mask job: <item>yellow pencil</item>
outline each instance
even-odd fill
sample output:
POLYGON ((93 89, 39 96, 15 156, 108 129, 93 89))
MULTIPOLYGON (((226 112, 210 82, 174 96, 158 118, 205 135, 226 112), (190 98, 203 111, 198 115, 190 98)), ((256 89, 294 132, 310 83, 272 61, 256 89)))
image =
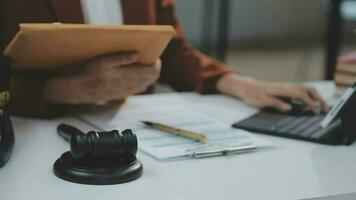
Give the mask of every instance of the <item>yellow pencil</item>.
POLYGON ((207 143, 208 141, 208 137, 205 135, 204 135, 194 132, 173 127, 158 123, 146 121, 143 121, 141 122, 148 126, 156 129, 179 136, 189 139, 199 141, 203 143, 207 143))

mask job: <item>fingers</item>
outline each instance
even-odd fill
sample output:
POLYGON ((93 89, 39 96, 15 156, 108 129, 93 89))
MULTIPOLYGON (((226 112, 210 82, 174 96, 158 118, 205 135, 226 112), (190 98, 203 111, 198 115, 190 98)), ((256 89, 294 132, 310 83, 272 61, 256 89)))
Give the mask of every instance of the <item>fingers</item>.
POLYGON ((136 88, 136 93, 141 92, 147 88, 148 86, 152 84, 159 78, 161 66, 159 59, 155 64, 151 65, 142 65, 138 64, 119 68, 114 68, 113 70, 108 76, 114 86, 117 85, 121 82, 125 82, 125 84, 131 88, 136 88), (117 74, 121 74, 121 79, 116 77, 118 77, 117 74))
POLYGON ((112 68, 120 66, 128 65, 136 63, 138 60, 138 55, 135 53, 126 53, 122 54, 115 54, 102 56, 96 59, 100 62, 100 66, 107 68, 112 68))
POLYGON ((287 112, 291 110, 292 109, 290 105, 287 103, 281 100, 270 96, 266 96, 262 101, 262 103, 263 103, 261 107, 265 107, 274 108, 278 110, 283 112, 287 112))
POLYGON ((317 91, 316 89, 302 86, 296 86, 297 88, 295 89, 299 91, 297 93, 296 91, 296 96, 294 98, 301 100, 308 105, 308 106, 314 113, 319 114, 320 112, 320 108, 324 111, 327 112, 328 112, 329 109, 326 103, 317 91))
POLYGON ((320 112, 318 108, 315 100, 304 90, 298 90, 296 93, 294 98, 298 100, 300 100, 306 104, 312 111, 313 113, 317 114, 321 113, 320 112))
POLYGON ((43 93, 44 97, 49 103, 60 104, 70 104, 74 105, 83 104, 96 104, 99 102, 106 102, 110 100, 126 97, 126 94, 121 87, 112 85, 108 85, 105 79, 98 78, 88 79, 85 77, 72 76, 70 77, 63 77, 53 78, 49 80, 45 86, 43 93))
MULTIPOLYGON (((106 101, 120 98, 124 98, 130 95, 136 94, 145 90, 158 79, 160 72, 160 62, 159 60, 154 64, 149 66, 136 64, 126 65, 128 67, 120 67, 104 68, 98 71, 94 71, 95 66, 93 66, 91 71, 85 71, 73 75, 59 76, 51 78, 46 85, 46 88, 44 92, 45 97, 49 102, 56 103, 67 103, 71 104, 94 103, 101 101, 106 101)), ((108 57, 104 59, 111 59, 108 57)))
POLYGON ((291 84, 287 84, 283 85, 275 85, 268 89, 268 93, 273 96, 288 97, 294 99, 299 100, 305 103, 311 110, 313 112, 317 114, 320 112, 317 105, 317 102, 320 102, 320 104, 324 104, 325 103, 319 95, 318 97, 318 93, 310 88, 307 88, 302 86, 291 84))
POLYGON ((128 53, 124 54, 121 54, 105 56, 101 58, 101 60, 102 64, 108 67, 115 67, 127 65, 133 64, 137 62, 138 60, 138 55, 135 53, 128 53))
MULTIPOLYGON (((127 66, 132 65, 137 63, 138 59, 138 58, 137 54, 133 53, 125 53, 121 54, 114 54, 101 56, 93 59, 86 63, 84 73, 88 76, 107 76, 104 74, 110 73, 110 71, 115 69, 121 66, 127 66)), ((83 76, 83 74, 80 75, 83 76)))
POLYGON ((307 91, 312 98, 320 103, 320 105, 323 111, 328 112, 329 110, 329 108, 327 104, 324 100, 320 95, 318 91, 316 89, 312 88, 306 88, 307 91))
POLYGON ((154 68, 159 71, 161 70, 161 66, 162 64, 161 59, 157 59, 155 63, 154 64, 154 68))
POLYGON ((150 65, 143 64, 139 64, 129 65, 118 68, 113 68, 113 70, 117 71, 117 73, 123 72, 127 75, 125 77, 128 79, 132 78, 140 80, 142 82, 143 82, 148 79, 154 79, 152 82, 156 81, 159 77, 161 69, 161 60, 157 58, 156 62, 150 65))

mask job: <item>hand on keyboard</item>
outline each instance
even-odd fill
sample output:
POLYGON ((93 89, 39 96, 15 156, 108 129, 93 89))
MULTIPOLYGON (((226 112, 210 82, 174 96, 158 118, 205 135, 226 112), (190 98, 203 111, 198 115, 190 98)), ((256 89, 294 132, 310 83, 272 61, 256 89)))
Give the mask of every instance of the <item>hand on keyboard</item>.
MULTIPOLYGON (((294 116, 306 116, 315 115, 315 114, 309 107, 309 106, 304 103, 300 101, 293 100, 289 98, 279 98, 282 100, 290 105, 291 105, 291 110, 283 114, 294 116)), ((276 109, 271 108, 267 108, 263 110, 265 111, 275 113, 282 113, 282 112, 276 109)), ((319 109, 320 111, 320 108, 319 109)))
POLYGON ((221 78, 217 84, 217 88, 219 92, 233 96, 238 98, 245 102, 249 105, 254 106, 258 108, 264 108, 268 107, 277 109, 281 111, 286 112, 290 111, 293 108, 287 103, 277 98, 284 97, 291 98, 305 103, 314 113, 319 114, 319 110, 316 108, 319 104, 323 111, 327 112, 328 110, 327 104, 325 102, 318 92, 313 88, 297 84, 289 83, 272 82, 260 81, 254 80, 250 78, 241 76, 231 73, 221 78))

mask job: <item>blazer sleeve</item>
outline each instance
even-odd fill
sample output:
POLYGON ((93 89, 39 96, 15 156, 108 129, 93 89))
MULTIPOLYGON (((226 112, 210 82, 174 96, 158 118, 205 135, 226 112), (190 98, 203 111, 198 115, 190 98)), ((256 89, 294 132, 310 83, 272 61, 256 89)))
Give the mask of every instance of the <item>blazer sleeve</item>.
MULTIPOLYGON (((11 69, 11 82, 10 86, 11 98, 9 104, 9 109, 11 114, 21 116, 33 117, 50 118, 62 115, 65 111, 65 107, 62 106, 52 105, 44 100, 42 93, 50 74, 45 72, 35 71, 21 72, 11 69)), ((15 35, 19 28, 18 24, 22 22, 29 22, 36 23, 49 22, 53 21, 51 12, 48 8, 47 4, 49 1, 35 0, 37 1, 17 0, 0 0, 0 50, 2 53, 6 46, 15 35)), ((2 64, 11 65, 9 62, 3 62, 8 59, 1 54, 0 57, 2 64)), ((0 66, 1 67, 10 67, 8 66, 0 66)))
POLYGON ((193 48, 188 42, 185 37, 182 28, 178 22, 174 8, 174 4, 172 0, 158 0, 156 3, 157 24, 164 25, 173 25, 176 31, 176 34, 161 57, 162 61, 162 69, 160 82, 169 84, 175 89, 179 91, 195 90, 200 93, 217 93, 216 85, 218 80, 225 75, 232 72, 227 66, 222 63, 207 56, 193 48))

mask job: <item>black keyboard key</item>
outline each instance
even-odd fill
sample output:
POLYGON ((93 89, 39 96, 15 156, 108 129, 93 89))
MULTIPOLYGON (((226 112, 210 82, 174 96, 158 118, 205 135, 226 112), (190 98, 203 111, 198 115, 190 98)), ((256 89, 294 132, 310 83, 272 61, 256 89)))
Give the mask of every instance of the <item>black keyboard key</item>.
POLYGON ((284 117, 278 120, 274 120, 273 122, 273 125, 268 128, 268 130, 272 131, 276 131, 282 127, 283 127, 287 124, 291 123, 292 122, 297 118, 294 117, 284 117))
POLYGON ((238 123, 240 127, 254 127, 260 129, 268 129, 268 127, 271 127, 275 122, 272 120, 268 120, 259 118, 255 118, 252 120, 244 120, 238 123))
POLYGON ((267 130, 272 131, 277 131, 277 129, 278 129, 276 125, 272 125, 272 126, 267 129, 267 130))
POLYGON ((319 139, 326 134, 332 132, 330 131, 334 131, 338 129, 339 126, 340 128, 341 122, 340 120, 334 122, 328 126, 324 128, 322 128, 318 131, 312 135, 311 134, 311 138, 315 139, 319 139))
POLYGON ((326 134, 329 134, 332 127, 337 128, 336 126, 331 125, 326 128, 322 128, 320 125, 321 120, 325 117, 323 115, 309 116, 299 116, 301 117, 293 116, 289 116, 284 114, 268 113, 261 112, 249 118, 234 124, 234 127, 240 128, 256 132, 282 136, 282 137, 297 138, 309 141, 325 143, 330 144, 328 141, 330 137, 325 137, 326 134))
POLYGON ((295 117, 286 117, 278 121, 276 121, 275 120, 276 128, 281 128, 287 125, 288 124, 292 123, 292 122, 298 118, 295 117))
POLYGON ((278 114, 265 112, 259 112, 261 113, 257 113, 254 117, 266 119, 276 121, 278 121, 282 119, 286 118, 286 116, 278 114))
POLYGON ((310 136, 312 137, 310 138, 317 139, 318 139, 326 133, 328 129, 326 128, 319 127, 321 128, 319 130, 310 136))
POLYGON ((246 127, 247 128, 252 127, 263 130, 267 130, 270 127, 276 124, 276 122, 280 121, 285 118, 284 116, 268 113, 267 113, 262 112, 255 115, 250 118, 243 120, 237 123, 236 124, 235 126, 242 128, 246 127))
POLYGON ((314 117, 309 117, 301 124, 290 131, 293 135, 300 135, 306 130, 307 130, 311 127, 320 122, 320 117, 318 116, 312 116, 314 117))
POLYGON ((313 134, 320 130, 321 129, 323 128, 318 124, 320 123, 318 123, 314 124, 313 126, 311 126, 303 131, 300 135, 300 136, 305 137, 309 137, 313 134))
POLYGON ((282 133, 286 133, 290 132, 290 131, 304 122, 307 118, 303 117, 299 117, 301 118, 298 118, 287 124, 286 124, 282 127, 278 128, 278 130, 277 131, 282 133))

